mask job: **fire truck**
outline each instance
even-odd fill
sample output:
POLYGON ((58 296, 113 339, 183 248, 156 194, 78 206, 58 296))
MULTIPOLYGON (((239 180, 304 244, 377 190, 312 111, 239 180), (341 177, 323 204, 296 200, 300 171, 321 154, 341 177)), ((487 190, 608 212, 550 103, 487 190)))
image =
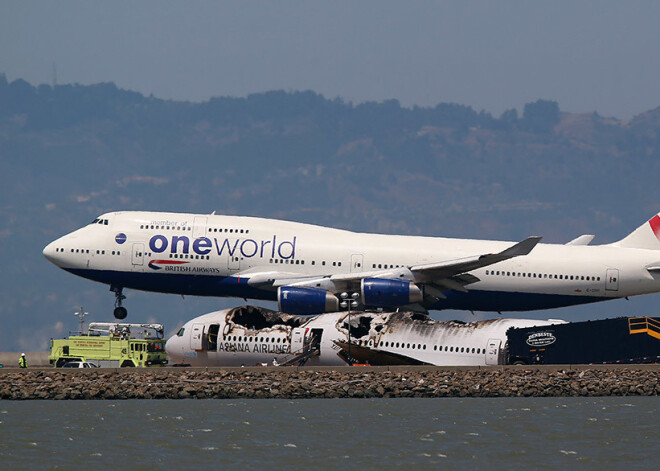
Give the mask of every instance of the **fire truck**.
POLYGON ((163 325, 157 324, 97 323, 90 323, 87 334, 79 332, 64 339, 52 339, 49 359, 51 366, 60 367, 70 361, 87 361, 101 367, 144 367, 163 366, 167 364, 167 356, 165 350, 165 341, 163 337, 163 325))

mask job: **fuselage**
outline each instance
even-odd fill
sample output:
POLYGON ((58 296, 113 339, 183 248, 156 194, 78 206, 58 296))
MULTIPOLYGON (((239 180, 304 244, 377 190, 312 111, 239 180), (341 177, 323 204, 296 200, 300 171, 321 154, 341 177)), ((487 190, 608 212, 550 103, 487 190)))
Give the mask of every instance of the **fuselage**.
POLYGON ((313 317, 292 316, 250 306, 244 306, 202 315, 187 322, 167 341, 166 348, 171 363, 195 366, 239 366, 301 364, 309 366, 340 366, 350 362, 377 365, 406 365, 425 364, 443 366, 476 365, 496 365, 506 363, 507 331, 512 327, 547 326, 564 322, 559 320, 497 319, 468 323, 453 321, 436 321, 408 312, 357 312, 349 316, 347 312, 321 314, 313 317), (348 347, 349 321, 351 342, 348 347))
MULTIPOLYGON (((369 272, 458 259, 484 253, 497 253, 511 246, 513 242, 360 233, 299 223, 251 217, 148 212, 116 212, 102 215, 94 222, 51 243, 44 250, 45 256, 56 265, 76 275, 113 286, 149 291, 204 296, 220 296, 272 300, 277 299, 277 292, 249 283, 251 275, 269 273, 326 277, 336 275, 369 272)), ((611 245, 598 246, 538 244, 531 253, 470 271, 477 280, 467 286, 467 291, 447 289, 429 309, 462 309, 488 311, 515 311, 552 308, 657 292, 660 291, 660 280, 656 271, 649 271, 647 267, 660 265, 660 251, 611 245)))

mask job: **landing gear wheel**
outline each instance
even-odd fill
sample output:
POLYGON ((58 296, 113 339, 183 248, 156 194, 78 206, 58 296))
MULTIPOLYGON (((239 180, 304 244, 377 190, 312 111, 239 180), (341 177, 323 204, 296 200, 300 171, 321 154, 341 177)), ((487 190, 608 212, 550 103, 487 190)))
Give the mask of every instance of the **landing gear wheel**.
POLYGON ((126 308, 122 307, 122 301, 127 298, 123 294, 123 287, 111 286, 110 291, 114 292, 115 296, 115 302, 114 317, 120 320, 127 318, 127 312, 126 308))
POLYGON ((115 318, 121 320, 125 319, 127 316, 127 312, 126 308, 119 306, 121 307, 116 307, 113 312, 115 318))

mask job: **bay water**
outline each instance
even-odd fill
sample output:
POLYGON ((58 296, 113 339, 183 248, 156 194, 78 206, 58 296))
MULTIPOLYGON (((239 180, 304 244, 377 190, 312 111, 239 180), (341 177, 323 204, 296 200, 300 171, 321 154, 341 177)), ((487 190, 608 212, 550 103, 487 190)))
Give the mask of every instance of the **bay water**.
POLYGON ((605 398, 496 398, 249 400, 138 400, 116 401, 0 401, 0 469, 188 469, 192 470, 231 469, 415 469, 657 469, 660 458, 659 397, 605 398))

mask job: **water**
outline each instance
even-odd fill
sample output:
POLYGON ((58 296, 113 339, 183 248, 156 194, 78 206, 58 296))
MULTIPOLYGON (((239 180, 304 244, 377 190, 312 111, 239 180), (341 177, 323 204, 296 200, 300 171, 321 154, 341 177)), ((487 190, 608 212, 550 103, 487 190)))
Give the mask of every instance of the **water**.
POLYGON ((148 469, 269 469, 285 467, 289 469, 393 469, 404 466, 414 469, 552 469, 654 469, 660 449, 660 433, 657 423, 660 399, 652 397, 618 398, 379 399, 289 400, 204 400, 58 401, 0 402, 0 465, 1 469, 148 469))

